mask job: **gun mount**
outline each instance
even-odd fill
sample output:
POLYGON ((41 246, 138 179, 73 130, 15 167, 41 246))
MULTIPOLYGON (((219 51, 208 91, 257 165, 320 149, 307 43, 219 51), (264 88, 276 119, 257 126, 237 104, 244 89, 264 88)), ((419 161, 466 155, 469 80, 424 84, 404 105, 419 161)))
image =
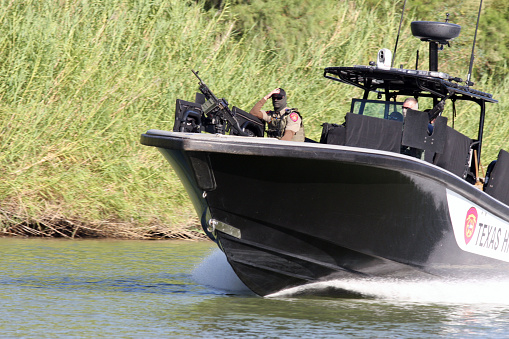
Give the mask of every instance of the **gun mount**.
POLYGON ((196 133, 206 132, 216 134, 230 134, 244 136, 250 136, 263 137, 264 131, 264 124, 260 119, 256 118, 236 107, 230 110, 228 101, 223 98, 219 99, 202 80, 196 71, 192 70, 193 74, 199 79, 199 89, 201 94, 197 92, 195 102, 190 102, 179 99, 177 99, 173 131, 196 133))
POLYGON ((236 117, 236 114, 230 110, 227 100, 223 98, 219 99, 216 97, 210 89, 197 74, 199 73, 192 70, 193 74, 199 79, 199 90, 204 96, 206 100, 201 106, 205 117, 204 121, 205 125, 205 131, 210 133, 223 134, 229 132, 237 135, 248 136, 248 133, 242 130, 236 117))

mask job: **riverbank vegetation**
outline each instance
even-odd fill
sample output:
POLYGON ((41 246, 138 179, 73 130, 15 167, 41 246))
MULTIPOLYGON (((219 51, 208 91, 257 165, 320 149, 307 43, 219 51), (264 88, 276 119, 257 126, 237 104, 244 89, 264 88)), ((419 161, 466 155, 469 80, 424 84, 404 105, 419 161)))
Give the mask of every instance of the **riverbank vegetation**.
MULTIPOLYGON (((218 96, 227 98, 231 104, 247 110, 262 96, 275 87, 285 87, 291 104, 303 113, 308 137, 319 140, 322 122, 340 122, 348 108, 349 98, 361 94, 357 90, 323 79, 323 67, 369 63, 383 47, 393 49, 397 35, 403 1, 352 0, 348 1, 270 0, 202 1, 164 0, 106 0, 101 2, 76 0, 27 0, 0 2, 0 172, 0 228, 4 234, 74 237, 173 238, 194 238, 202 236, 195 213, 178 178, 158 152, 139 143, 140 134, 151 128, 172 130, 175 98, 193 100, 198 84, 190 69, 195 69, 218 96)), ((481 23, 473 79, 479 89, 492 93, 501 103, 489 106, 483 165, 494 159, 499 148, 509 149, 509 135, 507 58, 507 4, 501 0, 486 1, 484 9, 489 25, 481 23)), ((427 45, 410 36, 410 22, 415 19, 443 21, 448 11, 451 21, 463 25, 462 35, 440 53, 440 70, 466 78, 478 6, 477 1, 442 1, 408 0, 396 58, 396 65, 414 69, 416 49, 420 50, 420 69, 427 69, 427 45)), ((478 119, 469 107, 458 107, 455 127, 466 133, 474 129, 478 119)))

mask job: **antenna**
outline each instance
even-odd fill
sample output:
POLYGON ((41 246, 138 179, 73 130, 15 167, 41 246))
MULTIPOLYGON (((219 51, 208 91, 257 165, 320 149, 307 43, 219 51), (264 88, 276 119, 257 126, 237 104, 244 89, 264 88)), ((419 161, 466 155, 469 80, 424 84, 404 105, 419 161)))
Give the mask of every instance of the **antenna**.
POLYGON ((474 84, 470 81, 471 77, 474 59, 474 52, 477 34, 482 5, 483 0, 481 0, 480 3, 478 15, 477 19, 477 23, 475 33, 474 38, 471 55, 469 69, 469 74, 468 72, 466 83, 467 87, 474 84))
POLYGON ((402 22, 403 20, 406 3, 406 0, 404 2, 401 16, 400 21, 397 38, 396 41, 393 56, 391 64, 391 67, 393 67, 396 55, 397 47, 399 39, 402 22))

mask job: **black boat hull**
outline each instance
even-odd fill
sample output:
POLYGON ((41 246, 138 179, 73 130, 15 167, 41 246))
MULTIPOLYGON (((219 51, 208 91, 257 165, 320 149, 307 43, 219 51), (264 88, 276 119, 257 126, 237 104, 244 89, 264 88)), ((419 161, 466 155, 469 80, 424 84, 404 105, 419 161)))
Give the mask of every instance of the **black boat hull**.
POLYGON ((208 234, 215 239, 240 279, 258 295, 267 295, 286 288, 317 281, 352 276, 378 277, 383 276, 405 276, 418 274, 448 276, 468 275, 471 267, 488 267, 498 273, 507 273, 509 266, 509 208, 449 172, 420 160, 394 153, 340 146, 285 142, 263 139, 150 131, 142 136, 142 144, 157 147, 172 164, 185 186, 208 234), (472 207, 476 214, 473 233, 467 236, 466 226, 472 207), (459 211, 451 212, 453 202, 459 211))

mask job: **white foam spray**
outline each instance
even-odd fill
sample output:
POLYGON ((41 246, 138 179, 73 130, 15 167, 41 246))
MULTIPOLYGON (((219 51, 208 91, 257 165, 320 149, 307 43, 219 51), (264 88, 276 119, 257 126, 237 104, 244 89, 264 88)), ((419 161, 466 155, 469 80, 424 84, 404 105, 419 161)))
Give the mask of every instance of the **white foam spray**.
POLYGON ((284 290, 273 294, 268 297, 290 297, 297 294, 311 294, 329 289, 343 290, 367 298, 405 302, 459 304, 488 304, 509 305, 509 279, 502 280, 497 278, 463 280, 439 279, 410 280, 406 279, 384 279, 380 278, 360 279, 345 279, 314 283, 284 290))
POLYGON ((217 248, 197 266, 192 273, 192 278, 197 284, 204 285, 217 289, 238 294, 252 293, 242 282, 237 276, 228 262, 224 253, 217 248))
MULTIPOLYGON (((370 298, 389 301, 402 302, 411 302, 437 304, 495 304, 509 307, 509 278, 491 277, 481 278, 469 279, 420 279, 370 278, 360 278, 340 279, 308 284, 283 290, 270 295, 267 297, 286 298, 301 295, 311 295, 315 294, 324 295, 324 291, 333 290, 343 291, 360 298, 370 298)), ((215 289, 236 294, 252 293, 237 276, 228 262, 224 253, 216 247, 201 263, 196 266, 192 273, 192 279, 198 284, 208 286, 215 289)))

